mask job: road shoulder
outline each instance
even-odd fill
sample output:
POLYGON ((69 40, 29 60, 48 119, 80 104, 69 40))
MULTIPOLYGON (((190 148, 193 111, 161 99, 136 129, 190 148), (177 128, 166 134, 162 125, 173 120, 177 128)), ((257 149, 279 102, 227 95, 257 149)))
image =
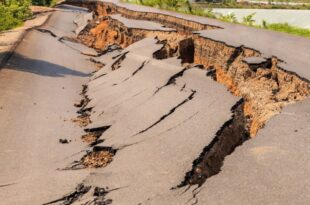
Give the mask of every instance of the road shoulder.
POLYGON ((4 66, 16 48, 22 40, 27 32, 28 31, 36 27, 43 25, 48 19, 52 13, 55 10, 51 8, 45 7, 32 6, 31 9, 33 13, 33 18, 25 22, 24 25, 15 29, 10 30, 2 32, 0 32, 0 69, 4 66))

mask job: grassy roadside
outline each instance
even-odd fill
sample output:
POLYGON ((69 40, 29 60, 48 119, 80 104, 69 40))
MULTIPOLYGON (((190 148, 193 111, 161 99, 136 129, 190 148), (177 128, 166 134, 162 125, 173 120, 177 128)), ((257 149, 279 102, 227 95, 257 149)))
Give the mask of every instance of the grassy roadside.
POLYGON ((273 30, 274 31, 286 33, 299 36, 310 38, 310 29, 298 28, 300 27, 293 26, 286 23, 266 23, 265 26, 263 22, 263 25, 257 27, 269 30, 273 30))
POLYGON ((59 1, 57 0, 0 0, 0 32, 18 27, 22 25, 24 21, 32 17, 32 13, 30 7, 31 5, 46 6, 54 6, 59 1))
POLYGON ((261 25, 257 25, 254 19, 252 18, 255 16, 255 12, 247 16, 243 17, 243 18, 242 22, 238 22, 236 17, 234 13, 232 13, 225 15, 219 15, 214 17, 216 18, 223 21, 228 22, 240 24, 244 24, 245 25, 274 31, 286 33, 299 36, 306 37, 310 37, 310 29, 307 29, 294 26, 287 23, 268 23, 267 21, 263 21, 261 25))
MULTIPOLYGON (((191 4, 194 7, 215 8, 230 8, 249 9, 286 9, 305 10, 310 10, 310 2, 304 3, 306 4, 296 5, 276 4, 270 4, 252 3, 242 2, 238 2, 230 1, 232 2, 218 3, 196 2, 191 4)), ((293 3, 294 3, 294 1, 290 1, 293 3)))
POLYGON ((47 6, 52 7, 56 5, 60 0, 32 0, 32 5, 41 6, 47 6))
POLYGON ((258 28, 281 32, 290 34, 303 37, 310 37, 310 29, 306 29, 294 26, 287 23, 268 23, 267 21, 263 21, 261 25, 257 25, 254 19, 255 13, 245 16, 241 22, 238 22, 236 17, 234 13, 231 13, 227 15, 223 15, 214 13, 211 8, 207 9, 204 7, 191 6, 193 5, 187 0, 123 0, 124 2, 154 7, 162 9, 170 10, 182 13, 195 15, 202 16, 210 18, 218 19, 227 22, 241 24, 258 28))

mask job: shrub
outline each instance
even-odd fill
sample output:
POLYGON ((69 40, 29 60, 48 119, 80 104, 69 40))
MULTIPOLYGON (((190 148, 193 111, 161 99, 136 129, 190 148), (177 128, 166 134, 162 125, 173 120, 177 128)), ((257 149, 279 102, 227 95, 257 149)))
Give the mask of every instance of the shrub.
POLYGON ((0 2, 0 31, 7 30, 18 26, 22 24, 22 22, 31 16, 31 12, 29 8, 30 2, 29 0, 4 0, 0 2))

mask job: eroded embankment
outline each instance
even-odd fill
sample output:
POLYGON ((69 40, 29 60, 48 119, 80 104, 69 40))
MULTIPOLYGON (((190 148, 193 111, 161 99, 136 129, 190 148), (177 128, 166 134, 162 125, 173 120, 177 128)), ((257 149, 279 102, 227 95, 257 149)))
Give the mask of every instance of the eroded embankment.
MULTIPOLYGON (((158 43, 163 44, 163 48, 154 53, 153 57, 157 59, 163 59, 175 56, 181 57, 183 64, 199 65, 199 68, 209 70, 208 75, 218 82, 226 86, 230 92, 234 95, 242 97, 243 101, 235 106, 232 110, 233 115, 232 119, 225 123, 216 135, 212 143, 205 148, 198 159, 194 161, 192 170, 188 172, 184 181, 181 185, 194 184, 201 184, 209 177, 219 172, 225 157, 233 152, 234 148, 244 142, 249 136, 254 137, 270 118, 280 112, 284 106, 303 100, 309 93, 309 82, 295 74, 285 71, 277 65, 286 59, 276 59, 278 57, 262 58, 260 52, 250 48, 242 47, 232 47, 220 42, 205 38, 193 33, 194 30, 211 29, 221 29, 208 25, 204 25, 169 16, 151 13, 137 12, 131 11, 125 8, 118 8, 112 4, 107 3, 93 3, 77 3, 81 6, 86 6, 95 12, 95 18, 80 34, 78 38, 81 42, 104 53, 111 45, 117 45, 124 48, 146 37, 154 37, 158 39, 158 43), (125 25, 121 22, 113 17, 117 12, 130 19, 153 20, 176 30, 174 31, 163 31, 157 30, 139 29, 125 25)), ((122 55, 125 58, 126 53, 122 55)))
POLYGON ((185 33, 191 33, 194 31, 209 29, 220 29, 219 27, 211 25, 207 25, 172 16, 163 14, 148 12, 138 12, 130 10, 124 7, 120 7, 108 2, 102 2, 96 1, 90 2, 70 0, 68 0, 65 2, 78 6, 85 7, 94 12, 96 16, 105 16, 113 14, 120 14, 127 18, 141 20, 145 20, 150 21, 157 22, 167 27, 176 29, 180 32, 185 33))
MULTIPOLYGON (((234 95, 241 96, 245 99, 245 105, 244 110, 247 117, 251 119, 250 124, 250 132, 252 137, 256 135, 257 131, 262 128, 265 122, 280 111, 285 105, 302 100, 309 94, 309 83, 294 74, 281 69, 277 63, 282 61, 274 57, 258 62, 253 63, 246 60, 251 57, 261 57, 259 51, 244 47, 235 48, 213 40, 204 38, 197 35, 176 31, 152 31, 127 27, 120 22, 108 16, 117 11, 112 5, 97 3, 95 9, 96 13, 100 15, 79 35, 79 39, 88 46, 93 47, 99 50, 103 50, 114 43, 124 48, 141 39, 152 36, 156 37, 165 45, 162 50, 154 54, 154 58, 161 59, 174 56, 180 56, 184 63, 193 63, 202 65, 205 69, 214 70, 215 79, 226 86, 234 95)), ((134 12, 128 12, 125 16, 136 19, 138 15, 143 20, 148 19, 141 14, 129 15, 134 12)), ((188 24, 176 21, 172 28, 177 28, 188 24)), ((92 9, 94 3, 87 5, 92 9)), ((202 27, 195 24, 192 28, 202 27)), ((124 8, 122 8, 120 13, 124 14, 124 8)), ((157 15, 156 19, 162 18, 157 15)))

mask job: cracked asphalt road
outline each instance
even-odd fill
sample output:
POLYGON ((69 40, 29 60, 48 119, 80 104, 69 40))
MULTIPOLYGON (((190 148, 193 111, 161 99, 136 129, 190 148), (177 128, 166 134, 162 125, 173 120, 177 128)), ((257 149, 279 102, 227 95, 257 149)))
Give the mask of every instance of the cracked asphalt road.
MULTIPOLYGON (((62 168, 72 162, 72 155, 77 155, 85 147, 80 140, 81 129, 69 120, 77 115, 72 104, 80 98, 81 85, 88 80, 89 73, 93 71, 93 64, 87 60, 87 57, 59 42, 50 35, 32 30, 26 36, 20 44, 13 55, 7 63, 0 71, 0 127, 1 131, 0 144, 0 196, 1 204, 19 204, 26 205, 41 204, 72 190, 86 175, 89 171, 58 171, 57 168, 62 168), (59 144, 59 138, 71 140, 70 144, 59 144)), ((45 26, 57 31, 63 35, 71 36, 75 26, 71 20, 80 13, 67 7, 67 9, 56 11, 45 26)))
MULTIPOLYGON (((69 40, 79 29, 73 22, 79 18, 85 26, 81 12, 89 16, 84 9, 63 5, 40 30, 30 31, 0 73, 0 128, 2 132, 0 139, 0 199, 2 204, 19 204, 23 205, 44 204, 50 202, 54 204, 91 204, 98 200, 103 203, 124 204, 168 204, 308 204, 309 198, 309 123, 309 98, 301 102, 285 107, 282 113, 271 119, 255 138, 247 141, 230 155, 226 157, 220 173, 207 179, 201 186, 186 186, 175 188, 184 180, 185 174, 193 168, 193 162, 206 148, 211 147, 216 135, 221 132, 233 117, 233 108, 241 102, 240 97, 233 96, 226 87, 212 79, 208 72, 193 65, 181 65, 181 59, 174 57, 160 60, 153 58, 153 53, 161 49, 162 45, 156 39, 149 37, 136 42, 122 50, 116 50, 99 57, 93 57, 94 61, 98 61, 106 66, 90 77, 96 66, 89 59, 97 53, 93 50, 69 40), (82 84, 85 89, 84 100, 91 100, 82 108, 89 111, 91 123, 85 127, 88 131, 93 130, 101 131, 94 148, 82 143, 83 128, 72 123, 71 119, 76 117, 76 108, 72 105, 81 99, 82 84), (112 162, 103 168, 93 169, 62 170, 83 157, 90 149, 110 152, 114 151, 112 162), (59 139, 66 139, 69 143, 59 143, 59 139)), ((130 26, 133 21, 114 16, 130 26)), ((215 150, 210 160, 222 150, 215 150)), ((139 27, 148 28, 144 20, 139 27)), ((151 27, 162 28, 157 23, 151 27)), ((227 144, 231 141, 226 136, 227 144)))

